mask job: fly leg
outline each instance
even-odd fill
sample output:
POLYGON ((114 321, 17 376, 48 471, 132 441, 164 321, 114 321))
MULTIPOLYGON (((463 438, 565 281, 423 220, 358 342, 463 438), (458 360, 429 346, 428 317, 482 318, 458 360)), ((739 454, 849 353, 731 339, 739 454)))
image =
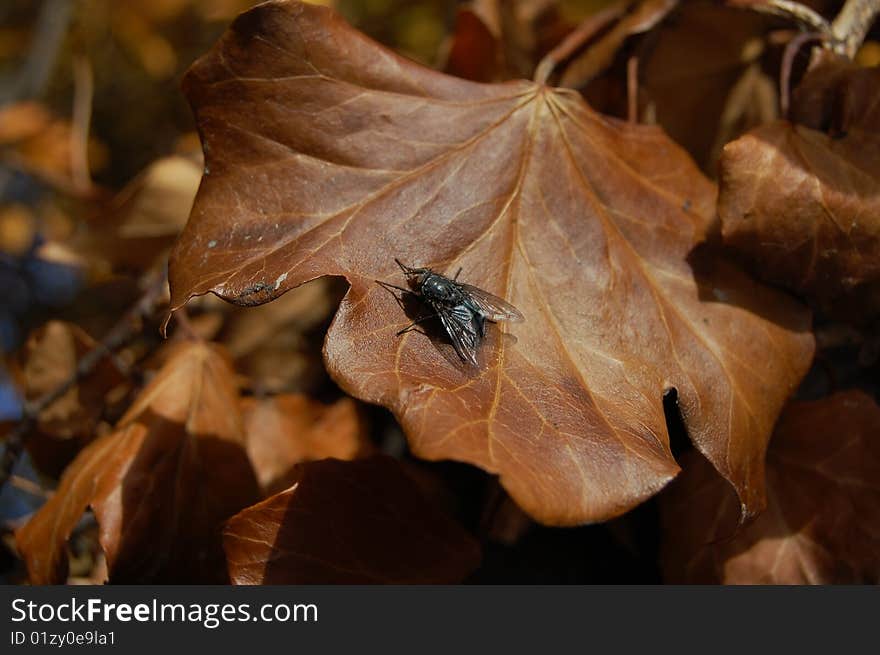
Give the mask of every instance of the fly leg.
POLYGON ((411 324, 397 332, 395 336, 399 336, 408 332, 414 329, 416 325, 422 322, 433 318, 437 318, 438 316, 436 313, 416 319, 411 324))
POLYGON ((411 290, 389 283, 378 280, 374 281, 390 292, 401 309, 406 311, 406 308, 402 299, 395 294, 393 290, 397 290, 409 295, 419 298, 419 295, 411 290))
POLYGON ((409 289, 404 288, 390 283, 378 280, 375 280, 375 282, 389 290, 393 289, 401 291, 405 293, 418 296, 419 295, 409 289))

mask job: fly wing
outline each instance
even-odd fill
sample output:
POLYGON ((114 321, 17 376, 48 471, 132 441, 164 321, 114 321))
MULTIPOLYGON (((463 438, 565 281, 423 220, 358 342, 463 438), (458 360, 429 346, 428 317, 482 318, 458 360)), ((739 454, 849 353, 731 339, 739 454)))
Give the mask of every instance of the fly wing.
POLYGON ((473 302, 488 320, 493 321, 503 321, 520 322, 524 320, 522 313, 512 305, 506 301, 486 291, 474 286, 468 284, 458 283, 462 290, 468 294, 473 302))
POLYGON ((475 318, 471 310, 462 304, 451 308, 436 308, 441 321, 448 334, 457 353, 463 360, 477 366, 476 354, 479 343, 479 338, 475 324, 475 318))

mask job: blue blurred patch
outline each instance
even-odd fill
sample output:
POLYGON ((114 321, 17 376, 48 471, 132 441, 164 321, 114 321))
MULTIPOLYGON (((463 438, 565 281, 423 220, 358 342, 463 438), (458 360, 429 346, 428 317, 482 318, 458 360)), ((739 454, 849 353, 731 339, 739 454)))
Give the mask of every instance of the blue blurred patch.
POLYGON ((0 364, 0 421, 16 421, 20 419, 22 414, 22 400, 19 395, 18 391, 13 384, 12 381, 4 367, 0 364))
POLYGON ((70 304, 75 298, 83 284, 82 274, 78 268, 64 264, 42 260, 37 258, 28 258, 24 264, 24 271, 30 283, 29 286, 35 302, 48 307, 60 307, 70 304))
MULTIPOLYGON (((0 521, 4 526, 8 526, 12 523, 37 511, 46 501, 45 496, 29 493, 8 480, 0 491, 0 521)), ((13 475, 40 485, 39 478, 28 455, 25 451, 13 467, 13 475)), ((6 448, 0 448, 1 453, 6 448)))

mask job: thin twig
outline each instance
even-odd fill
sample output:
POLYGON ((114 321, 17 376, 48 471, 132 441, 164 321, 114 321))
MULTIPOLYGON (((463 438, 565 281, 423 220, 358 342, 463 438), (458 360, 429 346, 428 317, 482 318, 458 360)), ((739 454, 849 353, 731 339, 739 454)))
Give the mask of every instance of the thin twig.
POLYGON ((804 44, 813 41, 825 42, 826 35, 819 33, 809 33, 805 32, 797 35, 788 42, 784 49, 781 63, 780 78, 779 82, 780 88, 780 112, 783 117, 787 117, 789 112, 791 91, 790 86, 790 81, 794 63, 794 59, 804 44))
POLYGON ((880 0, 848 0, 832 24, 831 30, 835 38, 834 50, 852 60, 864 41, 868 32, 880 13, 880 0))
POLYGON ((88 158, 88 146, 94 89, 92 68, 87 58, 83 56, 77 56, 73 62, 74 95, 72 116, 71 153, 71 176, 74 187, 81 193, 88 193, 92 187, 88 158))
POLYGON ((32 98, 41 94, 53 69, 72 14, 73 0, 45 0, 42 6, 27 57, 15 81, 9 85, 5 93, 0 92, 0 105, 24 99, 32 98))
POLYGON ((24 405, 21 419, 16 426, 5 438, 5 449, 0 460, 0 489, 7 482, 24 447, 24 441, 38 419, 40 414, 77 384, 93 372, 101 361, 136 338, 140 331, 140 324, 143 319, 154 314, 163 297, 166 284, 164 268, 162 272, 154 271, 147 275, 144 281, 144 292, 141 297, 111 329, 101 341, 77 363, 75 371, 64 381, 56 387, 34 401, 24 405))
MULTIPOLYGON (((826 19, 810 8, 797 2, 788 0, 729 0, 729 4, 786 18, 798 24, 807 31, 795 37, 786 45, 781 63, 780 80, 780 108, 783 116, 787 116, 790 103, 790 82, 794 58, 806 42, 813 41, 819 42, 827 49, 852 60, 880 12, 880 0, 847 0, 833 23, 829 23, 826 19)), ((814 48, 811 65, 816 63, 818 50, 814 48)))
POLYGON ((628 112, 628 123, 638 123, 638 66, 639 62, 637 56, 631 56, 627 62, 627 90, 628 112))
POLYGON ((831 36, 831 26, 826 19, 811 8, 794 1, 784 0, 765 0, 761 2, 756 2, 752 0, 731 0, 730 5, 749 9, 766 14, 784 18, 792 21, 811 32, 831 36))
POLYGON ((47 499, 51 497, 52 493, 46 490, 38 484, 24 477, 13 474, 10 476, 8 481, 11 486, 16 488, 29 494, 47 499))
POLYGON ((789 0, 763 0, 759 2, 752 0, 729 0, 729 4, 785 18, 791 20, 799 25, 813 36, 813 40, 820 40, 828 50, 852 59, 862 44, 868 32, 880 13, 880 0, 847 0, 832 24, 812 9, 798 2, 789 0), (822 38, 816 39, 817 35, 822 38))

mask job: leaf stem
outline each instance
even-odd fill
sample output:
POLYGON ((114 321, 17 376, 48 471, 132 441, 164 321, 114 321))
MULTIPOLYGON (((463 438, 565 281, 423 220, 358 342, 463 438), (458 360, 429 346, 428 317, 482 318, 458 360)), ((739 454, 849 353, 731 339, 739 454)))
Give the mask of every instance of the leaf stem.
POLYGON ((77 56, 73 62, 74 96, 72 119, 71 170, 72 182, 78 192, 85 194, 91 190, 92 184, 88 160, 88 144, 92 109, 94 86, 93 72, 89 60, 84 56, 77 56))
POLYGON ((781 65, 779 85, 780 95, 780 112, 783 117, 787 117, 789 112, 791 92, 790 87, 791 74, 794 64, 794 59, 801 48, 805 44, 812 41, 826 42, 826 35, 821 33, 805 32, 795 36, 786 45, 783 54, 781 65))
POLYGON ((627 61, 627 100, 628 110, 627 119, 629 123, 637 123, 639 118, 638 105, 638 71, 639 61, 637 56, 631 56, 627 61))

